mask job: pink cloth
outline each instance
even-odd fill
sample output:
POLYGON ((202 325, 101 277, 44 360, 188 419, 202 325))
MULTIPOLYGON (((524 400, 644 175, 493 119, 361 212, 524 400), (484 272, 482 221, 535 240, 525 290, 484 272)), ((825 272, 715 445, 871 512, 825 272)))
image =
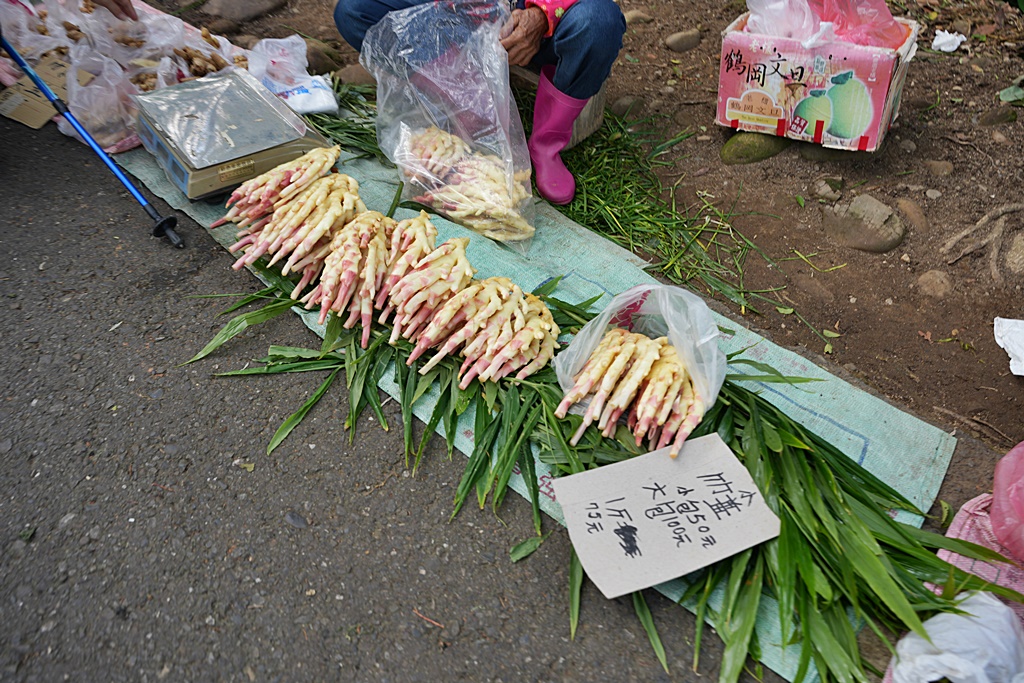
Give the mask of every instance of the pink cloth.
POLYGON ((548 20, 548 29, 544 37, 551 37, 560 19, 564 14, 577 0, 526 0, 525 5, 528 7, 538 7, 544 12, 548 20))
MULTIPOLYGON (((946 550, 939 550, 937 554, 940 558, 961 569, 992 583, 1024 593, 1024 571, 1019 564, 1020 560, 999 543, 993 531, 990 513, 993 498, 992 494, 984 494, 965 503, 955 517, 946 535, 951 538, 957 538, 989 548, 1018 563, 1013 565, 1007 564, 993 564, 970 559, 946 550)), ((1004 600, 1019 618, 1024 624, 1024 604, 1004 600)))
MULTIPOLYGON (((1020 561, 998 542, 992 528, 990 513, 993 498, 992 494, 984 494, 969 501, 962 506, 954 518, 946 534, 950 538, 956 538, 989 548, 1012 560, 1020 561)), ((994 564, 971 559, 946 550, 938 550, 937 556, 956 567, 992 583, 1024 593, 1024 571, 1019 564, 994 564)), ((1020 620, 1024 624, 1024 604, 1006 600, 1002 600, 1010 607, 1020 620)), ((893 679, 891 663, 882 683, 892 683, 893 679)), ((933 587, 934 592, 941 592, 941 587, 933 587)))

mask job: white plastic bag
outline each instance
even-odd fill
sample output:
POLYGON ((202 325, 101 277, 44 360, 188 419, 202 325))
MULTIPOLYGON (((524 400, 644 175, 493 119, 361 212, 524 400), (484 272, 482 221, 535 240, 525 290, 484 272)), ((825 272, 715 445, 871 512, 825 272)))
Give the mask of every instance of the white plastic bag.
POLYGON ((4 37, 24 59, 30 63, 34 63, 45 53, 57 48, 67 46, 65 35, 44 35, 38 31, 41 29, 50 33, 46 22, 38 17, 31 3, 14 0, 0 0, 0 25, 4 37))
POLYGON ((1024 683, 1024 628, 1011 609, 988 593, 978 592, 969 595, 959 606, 966 614, 943 613, 923 622, 931 643, 913 632, 905 636, 897 644, 893 670, 893 683, 925 683, 945 678, 954 683, 1024 683))
MULTIPOLYGON (((93 74, 94 78, 83 87, 76 79, 68 79, 67 102, 70 111, 101 147, 109 153, 121 152, 141 144, 135 133, 135 121, 137 109, 132 98, 137 91, 125 72, 115 60, 95 52, 87 44, 79 44, 72 48, 70 74, 81 70, 93 74)), ((61 132, 71 137, 80 138, 73 127, 61 118, 57 123, 61 132)))
POLYGON ((789 38, 803 41, 815 35, 819 29, 820 19, 811 8, 807 0, 747 0, 747 6, 750 13, 746 26, 746 31, 766 35, 789 38))
POLYGON ((324 113, 338 114, 339 107, 331 84, 321 76, 312 76, 308 73, 307 46, 301 37, 294 35, 284 39, 264 39, 254 45, 248 59, 248 70, 266 87, 287 103, 291 109, 301 114, 324 113))
MULTIPOLYGON (((725 354, 718 348, 719 331, 710 310, 700 297, 679 287, 659 284, 634 286, 615 297, 603 312, 584 326, 566 349, 555 357, 554 365, 560 386, 565 393, 572 388, 575 379, 608 329, 612 327, 623 328, 655 338, 667 336, 691 376, 694 389, 699 393, 708 409, 713 405, 724 381, 727 365, 725 354)), ((586 406, 586 401, 575 405, 573 410, 578 411, 586 406)))

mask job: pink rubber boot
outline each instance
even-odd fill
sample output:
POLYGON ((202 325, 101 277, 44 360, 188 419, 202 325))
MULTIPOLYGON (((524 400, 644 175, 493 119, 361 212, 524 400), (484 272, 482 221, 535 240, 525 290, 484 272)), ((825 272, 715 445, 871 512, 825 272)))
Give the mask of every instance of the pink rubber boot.
POLYGON ((560 158, 560 153, 570 141, 574 123, 588 101, 571 97, 556 89, 550 78, 555 68, 548 66, 542 69, 539 80, 533 118, 533 129, 528 145, 538 190, 543 197, 554 204, 563 205, 570 203, 575 195, 575 180, 560 158))

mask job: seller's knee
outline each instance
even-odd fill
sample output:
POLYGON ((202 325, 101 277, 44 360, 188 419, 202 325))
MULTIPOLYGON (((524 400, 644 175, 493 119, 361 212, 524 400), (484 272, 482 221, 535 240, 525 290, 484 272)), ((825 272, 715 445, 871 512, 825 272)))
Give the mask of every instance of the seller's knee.
POLYGON ((567 23, 572 25, 564 27, 577 31, 588 37, 590 44, 606 52, 611 47, 617 53, 622 44, 622 38, 626 30, 625 19, 617 3, 612 0, 579 0, 568 9, 561 21, 559 27, 567 23))
POLYGON ((343 39, 357 51, 361 50, 363 40, 367 31, 376 21, 371 20, 371 7, 372 3, 365 0, 338 0, 334 10, 334 20, 337 28, 343 39))

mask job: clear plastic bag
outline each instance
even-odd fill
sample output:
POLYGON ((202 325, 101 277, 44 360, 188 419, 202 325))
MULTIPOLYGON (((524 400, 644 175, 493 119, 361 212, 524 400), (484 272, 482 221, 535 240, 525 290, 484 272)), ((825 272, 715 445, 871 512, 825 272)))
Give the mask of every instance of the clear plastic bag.
MULTIPOLYGON (((727 365, 725 354, 718 347, 719 330, 710 310, 700 297, 678 287, 659 284, 635 286, 614 297, 602 313, 585 325, 575 337, 569 346, 555 357, 554 365, 560 386, 564 393, 571 389, 577 376, 608 329, 616 326, 654 338, 667 336, 691 376, 694 388, 704 400, 705 407, 709 409, 714 403, 724 381, 727 365)), ((573 408, 577 410, 587 406, 584 401, 573 408)))
MULTIPOLYGON (((72 48, 70 74, 81 70, 93 74, 94 78, 85 85, 80 85, 76 79, 68 79, 67 104, 72 114, 102 148, 110 153, 124 151, 140 144, 134 126, 137 109, 131 96, 138 93, 125 72, 116 61, 92 50, 88 45, 80 44, 72 48)), ((58 125, 60 131, 66 135, 79 139, 78 134, 70 124, 60 118, 58 125)))
POLYGON ((494 0, 453 0, 428 3, 389 13, 367 32, 359 61, 375 76, 378 84, 378 138, 381 149, 399 167, 407 180, 402 197, 420 202, 464 226, 525 253, 534 232, 530 161, 521 120, 509 87, 507 54, 500 44, 501 30, 510 18, 506 3, 494 0))
POLYGON ((789 38, 802 41, 814 36, 819 31, 820 19, 811 8, 808 0, 747 0, 747 7, 750 13, 746 26, 746 31, 766 35, 789 38))
POLYGON ((249 55, 249 70, 264 86, 283 100, 296 112, 302 114, 324 113, 337 114, 339 109, 338 103, 330 83, 320 76, 312 76, 308 73, 307 46, 301 37, 294 35, 284 39, 264 39, 254 45, 249 55))
POLYGON ((894 683, 925 683, 946 678, 952 683, 1024 683, 1024 627, 1008 607, 988 593, 979 592, 970 594, 958 605, 966 614, 943 613, 925 621, 924 626, 931 642, 914 633, 907 634, 898 642, 892 671, 894 683))
POLYGON ((895 20, 884 0, 809 0, 810 5, 821 21, 833 24, 836 37, 840 40, 857 44, 895 49, 902 45, 909 34, 909 29, 895 20))
POLYGON ((31 4, 14 1, 0 0, 0 24, 4 36, 26 61, 33 64, 45 53, 58 48, 67 47, 66 38, 62 35, 51 35, 51 30, 46 20, 37 15, 31 4))
POLYGON ((993 531, 1000 544, 1010 551, 1018 562, 1024 562, 1024 441, 1009 451, 998 463, 995 470, 993 496, 990 515, 993 531))

